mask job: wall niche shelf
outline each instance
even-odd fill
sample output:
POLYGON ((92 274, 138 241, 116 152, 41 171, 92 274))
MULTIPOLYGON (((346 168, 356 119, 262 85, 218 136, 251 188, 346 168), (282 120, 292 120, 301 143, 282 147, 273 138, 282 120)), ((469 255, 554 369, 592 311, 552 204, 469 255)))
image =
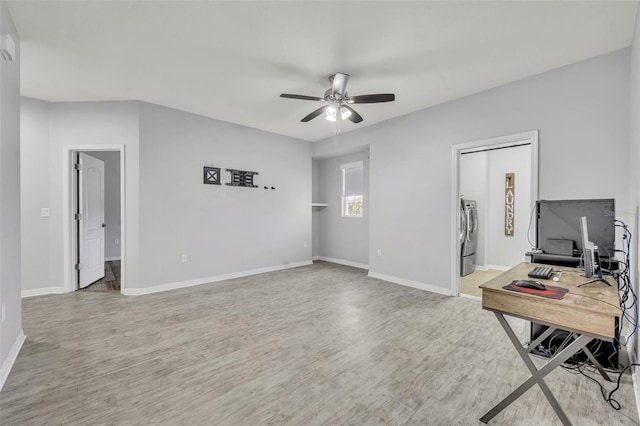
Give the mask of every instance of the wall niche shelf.
POLYGON ((312 203, 311 206, 314 207, 326 207, 329 205, 326 203, 312 203))

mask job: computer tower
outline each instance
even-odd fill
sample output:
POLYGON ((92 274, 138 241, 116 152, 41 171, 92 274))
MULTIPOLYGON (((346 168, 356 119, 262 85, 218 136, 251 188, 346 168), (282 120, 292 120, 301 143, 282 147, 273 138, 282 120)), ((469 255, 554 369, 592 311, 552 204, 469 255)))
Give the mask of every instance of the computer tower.
MULTIPOLYGON (((594 340, 586 346, 592 353, 598 362, 606 369, 618 369, 619 355, 619 332, 618 321, 616 318, 616 338, 614 343, 603 341, 599 339, 594 340)), ((574 339, 566 340, 571 333, 563 330, 557 330, 539 344, 536 348, 531 351, 534 354, 546 357, 550 357, 554 355, 562 344, 567 345, 574 339)), ((543 325, 531 322, 531 342, 539 336, 549 327, 543 325)), ((568 363, 573 364, 589 361, 584 352, 580 351, 566 361, 568 363)))

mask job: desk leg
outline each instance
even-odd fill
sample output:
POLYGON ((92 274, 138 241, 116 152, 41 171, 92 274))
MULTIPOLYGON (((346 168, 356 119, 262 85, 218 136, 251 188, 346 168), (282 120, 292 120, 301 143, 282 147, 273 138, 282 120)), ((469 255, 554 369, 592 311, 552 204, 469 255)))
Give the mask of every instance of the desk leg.
POLYGON ((531 373, 532 376, 482 417, 480 421, 487 423, 494 417, 524 393, 535 384, 538 384, 552 407, 564 425, 571 425, 571 423, 543 379, 544 377, 591 341, 592 337, 581 335, 564 349, 555 355, 539 370, 528 356, 527 348, 523 347, 502 313, 494 312, 498 320, 515 347, 518 353, 531 373))
MULTIPOLYGON (((582 349, 596 369, 597 369, 605 380, 612 382, 611 378, 610 378, 602 366, 595 358, 589 349, 586 346, 582 349)), ((526 347, 526 352, 530 352, 535 349, 537 345, 543 341, 558 329, 552 327, 548 327, 538 338, 531 342, 527 348, 526 347)), ((574 338, 578 335, 572 332, 572 335, 574 338)))
POLYGON ((585 347, 585 348, 582 349, 583 351, 587 356, 591 362, 596 368, 600 373, 604 379, 610 382, 612 382, 611 378, 608 375, 602 366, 595 358, 589 349, 585 347))
MULTIPOLYGON (((588 348, 586 345, 582 350, 587 356, 593 365, 599 372, 603 378, 607 381, 612 382, 611 378, 608 375, 602 366, 596 359, 592 353, 588 348)), ((574 337, 574 338, 579 335, 576 333, 572 333, 572 337, 574 337)))

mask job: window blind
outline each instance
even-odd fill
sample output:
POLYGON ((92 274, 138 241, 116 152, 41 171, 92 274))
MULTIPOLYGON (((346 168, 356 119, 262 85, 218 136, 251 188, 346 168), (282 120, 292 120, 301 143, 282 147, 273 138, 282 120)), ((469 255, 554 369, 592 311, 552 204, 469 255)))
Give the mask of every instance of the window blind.
POLYGON ((351 163, 340 166, 344 173, 343 184, 343 196, 363 195, 363 162, 358 162, 356 163, 351 163))

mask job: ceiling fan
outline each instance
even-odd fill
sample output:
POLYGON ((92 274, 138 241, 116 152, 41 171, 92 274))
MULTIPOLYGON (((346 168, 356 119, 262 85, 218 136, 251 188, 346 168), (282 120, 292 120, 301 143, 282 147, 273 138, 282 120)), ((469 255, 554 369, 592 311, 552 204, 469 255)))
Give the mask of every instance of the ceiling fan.
POLYGON ((327 121, 335 121, 339 118, 343 120, 348 119, 354 123, 358 123, 364 120, 349 104, 359 104, 389 102, 395 100, 395 94, 376 94, 353 96, 349 96, 346 90, 350 75, 343 73, 336 73, 328 77, 332 87, 326 90, 323 98, 303 95, 287 94, 283 93, 279 97, 294 99, 325 102, 324 105, 302 118, 301 122, 307 122, 325 113, 327 121))

